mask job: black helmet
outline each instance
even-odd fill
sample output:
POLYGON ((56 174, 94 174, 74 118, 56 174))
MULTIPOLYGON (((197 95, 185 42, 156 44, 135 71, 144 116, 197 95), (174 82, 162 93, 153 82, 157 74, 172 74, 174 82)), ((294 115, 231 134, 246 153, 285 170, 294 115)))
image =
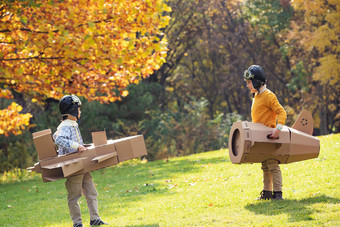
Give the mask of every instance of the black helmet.
POLYGON ((265 84, 267 80, 265 75, 264 71, 261 66, 257 65, 252 65, 248 68, 249 69, 244 71, 244 79, 247 80, 251 80, 254 88, 258 90, 261 86, 265 84))
POLYGON ((81 105, 81 101, 80 100, 77 96, 73 95, 66 95, 60 100, 59 105, 59 107, 60 111, 63 116, 69 114, 73 116, 78 118, 78 109, 81 105))

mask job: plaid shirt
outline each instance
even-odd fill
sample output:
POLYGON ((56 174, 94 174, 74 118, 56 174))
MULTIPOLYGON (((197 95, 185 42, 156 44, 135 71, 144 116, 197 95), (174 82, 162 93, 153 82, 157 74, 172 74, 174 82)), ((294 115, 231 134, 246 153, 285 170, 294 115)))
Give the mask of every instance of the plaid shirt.
POLYGON ((83 145, 83 141, 77 124, 76 121, 66 119, 58 126, 57 130, 54 134, 53 137, 55 141, 55 143, 58 147, 58 154, 61 155, 77 151, 79 145, 83 145))

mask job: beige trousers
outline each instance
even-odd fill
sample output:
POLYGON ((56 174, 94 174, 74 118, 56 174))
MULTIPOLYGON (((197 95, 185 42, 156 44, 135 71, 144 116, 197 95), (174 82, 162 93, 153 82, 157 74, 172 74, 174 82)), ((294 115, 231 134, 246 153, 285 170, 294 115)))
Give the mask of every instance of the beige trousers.
POLYGON ((94 184, 90 173, 86 173, 81 175, 71 176, 66 179, 65 185, 68 192, 68 197, 67 195, 69 209, 71 218, 73 222, 73 224, 82 223, 80 205, 79 207, 78 199, 82 196, 82 192, 85 195, 90 215, 90 220, 100 219, 98 212, 98 205, 97 196, 98 194, 94 184))
POLYGON ((261 168, 263 171, 263 182, 264 186, 263 190, 268 191, 282 191, 282 174, 279 165, 279 161, 274 159, 269 159, 264 161, 263 160, 261 168))

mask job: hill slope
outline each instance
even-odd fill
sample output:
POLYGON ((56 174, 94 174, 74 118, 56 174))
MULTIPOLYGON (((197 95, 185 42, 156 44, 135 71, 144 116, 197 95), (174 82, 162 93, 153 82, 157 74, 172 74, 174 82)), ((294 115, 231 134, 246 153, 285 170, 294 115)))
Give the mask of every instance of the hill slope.
MULTIPOLYGON (((284 201, 255 201, 262 189, 262 173, 260 164, 249 164, 235 165, 231 164, 227 150, 214 151, 183 157, 146 163, 135 161, 127 162, 122 165, 93 172, 93 177, 99 193, 99 207, 102 218, 113 226, 318 226, 323 225, 340 226, 340 134, 320 137, 321 149, 319 157, 315 159, 285 165, 281 165, 284 187, 284 201)), ((0 184, 0 226, 71 226, 67 204, 66 191, 63 180, 43 184, 41 178, 20 183, 0 184)), ((89 216, 85 200, 83 196, 80 200, 85 227, 89 225, 89 216)))

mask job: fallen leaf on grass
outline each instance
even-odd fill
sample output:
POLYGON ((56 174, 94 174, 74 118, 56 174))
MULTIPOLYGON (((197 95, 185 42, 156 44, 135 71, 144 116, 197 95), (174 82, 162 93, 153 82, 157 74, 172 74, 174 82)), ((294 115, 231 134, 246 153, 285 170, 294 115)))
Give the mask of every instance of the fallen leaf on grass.
POLYGON ((168 185, 168 188, 170 189, 178 186, 178 184, 172 184, 168 185))

